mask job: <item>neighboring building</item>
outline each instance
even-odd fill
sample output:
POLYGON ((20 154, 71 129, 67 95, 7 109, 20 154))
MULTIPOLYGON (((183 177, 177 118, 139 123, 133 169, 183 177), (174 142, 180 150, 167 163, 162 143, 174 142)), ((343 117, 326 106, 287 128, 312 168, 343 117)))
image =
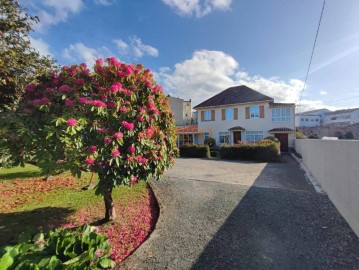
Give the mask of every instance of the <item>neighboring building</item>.
POLYGON ((175 118, 175 122, 176 126, 180 126, 191 125, 192 115, 192 109, 191 100, 187 101, 184 100, 180 98, 177 98, 169 96, 168 97, 171 110, 174 114, 175 118))
POLYGON ((323 123, 323 115, 326 113, 331 112, 327 109, 321 109, 317 110, 314 110, 301 113, 297 113, 295 116, 295 126, 298 127, 310 127, 321 126, 323 123))
POLYGON ((353 109, 339 110, 331 112, 325 113, 323 117, 323 125, 330 125, 343 126, 352 125, 358 123, 359 123, 359 108, 355 108, 353 109))
POLYGON ((204 138, 210 136, 216 139, 217 145, 224 144, 233 144, 240 141, 251 142, 255 142, 266 137, 271 135, 276 137, 281 141, 281 151, 288 151, 288 147, 294 147, 295 131, 295 104, 291 103, 275 103, 273 99, 254 90, 243 85, 229 88, 214 96, 194 107, 198 112, 198 139, 199 143, 203 143, 204 138))

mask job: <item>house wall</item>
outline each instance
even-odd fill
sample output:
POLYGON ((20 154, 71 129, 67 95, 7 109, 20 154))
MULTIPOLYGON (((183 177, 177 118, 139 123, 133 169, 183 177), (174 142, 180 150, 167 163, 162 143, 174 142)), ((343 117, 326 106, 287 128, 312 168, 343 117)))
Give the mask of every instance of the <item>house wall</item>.
POLYGON ((320 126, 321 124, 321 116, 319 115, 296 115, 295 118, 295 126, 299 127, 300 126, 312 127, 316 126, 320 126))
POLYGON ((177 126, 190 125, 191 123, 191 101, 186 101, 180 98, 179 98, 168 96, 171 111, 174 113, 175 119, 175 123, 177 126))
POLYGON ((295 145, 296 151, 301 154, 305 164, 321 184, 331 200, 359 237, 359 177, 359 141, 339 140, 341 141, 323 140, 312 140, 306 139, 304 140, 296 140, 295 145))
MULTIPOLYGON (((232 106, 223 106, 214 108, 198 109, 198 124, 199 130, 204 130, 202 131, 210 130, 212 135, 209 136, 216 138, 216 144, 219 145, 219 132, 227 132, 231 128, 235 126, 239 126, 243 127, 247 131, 263 131, 263 137, 269 136, 268 130, 275 128, 286 127, 295 130, 295 123, 294 106, 292 107, 291 114, 291 120, 286 122, 272 122, 272 110, 269 106, 269 102, 263 102, 259 103, 254 103, 232 106), (245 119, 245 108, 249 106, 260 106, 264 104, 264 118, 245 119), (222 109, 226 109, 228 108, 238 108, 238 120, 222 120, 222 109), (212 110, 215 109, 215 121, 201 121, 201 111, 212 110)), ((294 147, 295 133, 289 135, 289 147, 294 147)), ((246 136, 244 131, 242 134, 242 141, 245 141, 246 136)), ((233 137, 231 132, 230 143, 233 144, 233 137)))
POLYGON ((323 124, 326 125, 348 125, 352 124, 359 123, 359 109, 354 111, 348 112, 339 113, 333 114, 335 113, 324 115, 323 120, 323 124), (337 119, 331 119, 335 117, 337 119))

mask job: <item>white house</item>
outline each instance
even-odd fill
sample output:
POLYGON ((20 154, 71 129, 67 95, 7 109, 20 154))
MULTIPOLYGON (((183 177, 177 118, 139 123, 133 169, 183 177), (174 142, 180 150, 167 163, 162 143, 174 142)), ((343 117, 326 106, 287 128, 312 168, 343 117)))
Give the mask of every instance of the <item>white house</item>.
POLYGON ((216 139, 217 145, 222 144, 234 144, 240 141, 251 142, 255 142, 268 136, 274 136, 281 141, 281 151, 288 151, 288 147, 294 147, 295 131, 295 104, 291 103, 275 103, 273 98, 264 95, 246 86, 243 85, 229 88, 214 96, 194 107, 198 112, 199 117, 198 122, 198 129, 199 133, 204 133, 204 136, 197 136, 200 144, 202 139, 209 136, 216 139))
POLYGON ((345 126, 354 124, 359 123, 359 108, 355 108, 353 109, 339 110, 331 112, 325 113, 323 117, 323 125, 332 125, 345 126))
POLYGON ((174 113, 176 126, 180 126, 191 125, 192 121, 192 109, 191 100, 187 101, 183 99, 170 96, 168 96, 171 111, 174 113))
POLYGON ((323 123, 323 115, 326 113, 331 112, 327 109, 318 109, 320 110, 315 110, 299 113, 298 112, 295 116, 295 126, 298 127, 310 127, 321 126, 323 123))

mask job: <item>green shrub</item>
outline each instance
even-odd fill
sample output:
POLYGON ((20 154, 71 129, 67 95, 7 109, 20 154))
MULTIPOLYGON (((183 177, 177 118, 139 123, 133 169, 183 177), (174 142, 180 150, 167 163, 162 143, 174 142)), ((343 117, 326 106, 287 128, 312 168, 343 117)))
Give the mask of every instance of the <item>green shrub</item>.
POLYGON ((210 156, 213 157, 218 157, 219 155, 219 151, 213 150, 210 151, 210 156))
POLYGON ((303 132, 302 130, 301 132, 301 130, 297 128, 296 131, 296 139, 306 139, 307 137, 303 132))
POLYGON ((278 161, 280 157, 280 148, 278 144, 269 140, 262 140, 262 142, 257 144, 251 143, 242 143, 238 145, 230 146, 222 146, 220 149, 220 157, 223 159, 238 159, 245 160, 268 161, 278 161))
POLYGON ((184 145, 180 147, 180 156, 183 157, 202 158, 208 158, 210 157, 210 153, 209 146, 207 145, 202 145, 199 144, 195 145, 184 145))
POLYGON ((269 140, 274 142, 279 143, 279 141, 276 137, 272 136, 268 136, 263 139, 265 140, 269 140))
POLYGON ((204 144, 209 146, 210 148, 214 148, 216 145, 216 140, 212 137, 207 137, 206 139, 205 137, 204 144))
POLYGON ((45 238, 43 233, 40 233, 31 240, 25 241, 14 246, 8 246, 0 248, 0 269, 68 269, 106 269, 114 267, 114 263, 110 258, 110 251, 111 247, 106 236, 100 234, 95 232, 93 226, 85 225, 76 230, 66 229, 60 229, 50 232, 49 236, 45 238))
POLYGON ((344 138, 345 139, 354 139, 354 135, 353 135, 352 131, 347 131, 346 133, 345 131, 344 138))
POLYGON ((308 139, 319 139, 318 135, 316 134, 312 134, 308 136, 308 139))

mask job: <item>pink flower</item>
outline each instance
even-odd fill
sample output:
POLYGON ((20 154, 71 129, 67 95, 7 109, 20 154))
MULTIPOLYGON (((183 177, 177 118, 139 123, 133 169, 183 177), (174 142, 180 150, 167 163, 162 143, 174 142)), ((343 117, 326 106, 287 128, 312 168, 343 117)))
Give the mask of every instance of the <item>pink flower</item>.
POLYGON ((148 137, 151 138, 153 136, 154 132, 154 128, 151 126, 147 128, 146 132, 148 137))
POLYGON ((85 83, 84 79, 80 78, 77 78, 75 82, 77 85, 83 85, 85 83))
POLYGON ((94 254, 97 258, 99 258, 103 256, 104 255, 104 251, 100 249, 97 249, 94 254))
POLYGON ((107 144, 111 143, 112 141, 110 138, 106 137, 104 139, 104 143, 107 144))
POLYGON ((145 84, 145 86, 150 87, 151 87, 152 84, 151 81, 150 81, 146 79, 145 84))
POLYGON ((94 100, 90 103, 94 106, 97 107, 106 107, 106 104, 103 102, 99 100, 94 100))
POLYGON ((70 87, 66 85, 61 85, 63 86, 59 87, 59 92, 62 93, 67 93, 70 89, 70 87))
POLYGON ((111 156, 114 158, 120 155, 120 152, 116 149, 112 151, 111 156))
POLYGON ((103 64, 103 59, 100 58, 96 60, 96 65, 102 66, 103 64))
POLYGON ((110 87, 110 88, 112 92, 112 93, 116 93, 122 88, 122 84, 119 82, 117 82, 110 87))
POLYGON ((107 104, 107 108, 113 108, 117 106, 118 105, 114 102, 108 102, 107 104))
POLYGON ((28 92, 33 92, 35 90, 36 86, 36 84, 32 83, 30 84, 25 87, 25 91, 28 92))
POLYGON ((75 102, 68 98, 66 98, 65 103, 66 106, 70 107, 74 107, 75 106, 75 102))
POLYGON ((137 121, 141 122, 145 121, 144 120, 142 116, 138 116, 136 117, 137 121))
POLYGON ((95 161, 96 160, 91 157, 88 157, 85 161, 86 164, 90 165, 94 164, 95 161))
POLYGON ((116 140, 122 138, 123 137, 123 133, 121 132, 117 132, 113 134, 113 136, 116 140))
POLYGON ((95 146, 90 146, 87 150, 88 153, 92 153, 92 154, 96 152, 97 152, 97 147, 95 146))
POLYGON ((71 119, 68 119, 67 124, 69 126, 76 126, 77 122, 77 120, 73 118, 69 118, 71 119))
POLYGON ((123 113, 127 111, 127 107, 123 106, 120 108, 120 112, 123 113))
POLYGON ((128 152, 132 154, 133 153, 135 153, 136 149, 134 146, 129 146, 127 150, 128 150, 128 152))
POLYGON ((152 91, 154 94, 158 92, 163 92, 163 88, 160 86, 156 85, 156 86, 152 88, 152 91))
POLYGON ((131 185, 133 185, 137 182, 138 178, 138 176, 133 176, 130 182, 131 185))
POLYGON ((134 123, 126 122, 128 121, 123 121, 122 124, 123 127, 128 130, 131 131, 134 129, 134 123))
POLYGON ((148 103, 147 104, 147 109, 148 107, 151 111, 152 110, 156 109, 156 106, 154 102, 150 102, 148 103))
POLYGON ((89 104, 90 102, 88 98, 84 97, 81 97, 78 99, 79 103, 84 104, 89 104))

